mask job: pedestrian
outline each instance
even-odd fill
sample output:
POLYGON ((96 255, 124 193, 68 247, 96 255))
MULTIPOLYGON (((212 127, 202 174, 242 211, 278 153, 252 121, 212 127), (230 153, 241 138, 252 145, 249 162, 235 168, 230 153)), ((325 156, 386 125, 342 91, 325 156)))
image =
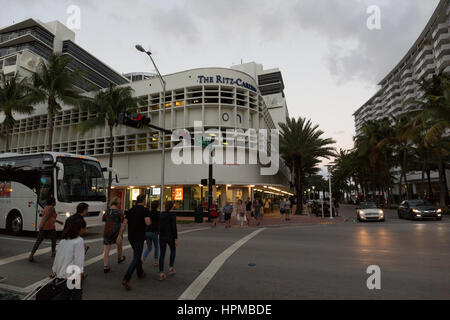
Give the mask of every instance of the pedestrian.
POLYGON ((104 250, 104 273, 108 273, 112 270, 109 265, 109 256, 110 250, 112 245, 117 244, 118 265, 124 262, 126 258, 123 254, 122 243, 118 241, 120 229, 124 219, 124 215, 122 211, 117 208, 120 204, 120 200, 118 197, 114 197, 111 201, 110 210, 104 215, 102 219, 105 224, 103 236, 104 250))
POLYGON ((79 203, 76 208, 76 213, 67 218, 64 225, 64 229, 69 228, 70 224, 76 222, 76 221, 80 221, 82 228, 80 235, 83 237, 86 232, 87 226, 87 224, 84 218, 85 217, 86 217, 89 211, 89 205, 85 203, 79 203))
POLYGON ((46 206, 43 211, 41 221, 38 228, 39 232, 36 241, 28 258, 29 262, 34 262, 34 255, 37 250, 44 239, 45 238, 51 238, 51 246, 52 250, 51 257, 54 258, 56 254, 56 240, 57 236, 55 223, 62 225, 63 223, 57 219, 57 214, 55 209, 56 201, 54 198, 50 197, 46 202, 46 206))
POLYGON ((263 205, 262 200, 258 199, 255 201, 254 210, 254 216, 257 227, 258 226, 260 225, 261 210, 263 210, 263 205))
MULTIPOLYGON (((297 210, 297 198, 294 196, 292 196, 290 200, 291 202, 291 209, 292 207, 291 214, 294 215, 295 215, 297 210)), ((302 212, 301 214, 303 214, 302 212)))
POLYGON ((246 218, 246 207, 243 202, 242 200, 238 200, 237 205, 237 218, 240 224, 241 229, 242 228, 246 218))
POLYGON ((166 276, 164 272, 164 263, 167 246, 168 245, 170 249, 169 275, 175 275, 176 273, 174 266, 176 254, 176 248, 178 245, 178 236, 176 218, 176 214, 172 213, 172 209, 174 208, 174 203, 170 201, 166 203, 165 212, 161 213, 159 224, 159 235, 160 251, 159 264, 160 280, 162 281, 166 279, 166 276))
POLYGON ((290 221, 290 216, 292 208, 291 207, 291 202, 289 198, 288 197, 285 201, 285 219, 286 221, 290 221))
POLYGON ((142 267, 142 261, 141 259, 143 251, 145 239, 146 227, 151 225, 151 222, 149 210, 145 206, 146 194, 137 196, 136 205, 126 213, 119 233, 118 240, 121 244, 123 241, 123 231, 128 224, 128 239, 133 250, 133 258, 123 279, 122 284, 127 291, 131 290, 130 281, 135 270, 136 270, 139 279, 143 279, 146 275, 142 267))
POLYGON ((61 287, 61 291, 52 300, 82 300, 82 288, 84 276, 85 247, 83 238, 81 237, 82 225, 81 219, 69 224, 62 234, 62 239, 59 244, 57 253, 52 268, 52 276, 61 287), (73 281, 69 287, 67 281, 73 281), (74 271, 77 278, 73 279, 73 275, 74 271))
POLYGON ((154 247, 154 267, 158 267, 159 263, 158 261, 159 257, 159 224, 160 212, 158 211, 159 207, 159 201, 156 200, 151 203, 151 207, 150 214, 151 225, 146 228, 146 238, 147 248, 143 255, 142 260, 143 265, 148 256, 152 250, 152 247, 154 247))
POLYGON ((264 210, 262 212, 261 218, 265 217, 264 216, 264 214, 268 214, 270 210, 270 203, 269 199, 266 199, 265 202, 264 206, 264 210))
POLYGON ((222 209, 222 211, 224 215, 225 223, 226 223, 225 228, 231 228, 231 218, 233 211, 233 206, 227 201, 225 205, 222 209))
POLYGON ((280 202, 280 209, 279 207, 280 211, 281 221, 286 221, 284 215, 285 215, 286 205, 286 199, 283 197, 280 202))
POLYGON ((339 200, 335 198, 334 201, 335 215, 336 217, 339 216, 339 200))
POLYGON ((217 207, 217 202, 213 203, 210 209, 211 213, 212 223, 213 221, 213 227, 216 227, 217 225, 218 214, 217 207))
POLYGON ((250 198, 248 198, 246 202, 246 209, 245 213, 247 221, 248 226, 250 226, 251 217, 252 215, 252 203, 250 198))

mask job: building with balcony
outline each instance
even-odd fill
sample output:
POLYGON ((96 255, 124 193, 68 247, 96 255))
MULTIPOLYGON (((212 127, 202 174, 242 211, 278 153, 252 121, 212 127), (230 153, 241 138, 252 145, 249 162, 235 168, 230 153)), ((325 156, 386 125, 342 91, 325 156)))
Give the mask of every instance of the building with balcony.
POLYGON ((404 106, 405 102, 412 99, 419 99, 423 96, 419 89, 417 82, 424 78, 427 79, 433 75, 441 71, 450 72, 450 0, 441 0, 432 16, 421 34, 417 40, 400 62, 396 65, 394 69, 381 80, 379 84, 379 89, 374 96, 370 99, 354 113, 356 134, 359 135, 362 127, 365 122, 384 118, 397 117, 402 114, 419 107, 414 105, 404 106))
MULTIPOLYGON (((205 130, 214 129, 223 134, 227 130, 276 129, 279 122, 284 122, 288 113, 284 92, 284 85, 280 69, 264 70, 261 64, 251 63, 225 68, 204 68, 183 71, 163 76, 167 84, 165 98, 159 79, 152 74, 138 72, 121 75, 75 44, 73 33, 58 22, 50 24, 43 24, 34 20, 27 21, 0 30, 5 40, 0 44, 1 48, 9 48, 7 55, 0 58, 3 62, 15 55, 16 63, 2 67, 8 74, 18 72, 25 77, 37 69, 26 66, 26 54, 41 60, 49 56, 31 49, 19 50, 9 42, 18 37, 34 37, 28 43, 38 43, 46 48, 48 52, 61 52, 74 58, 69 69, 87 71, 86 83, 79 86, 88 95, 92 95, 92 89, 106 88, 110 83, 131 86, 136 97, 141 98, 140 113, 152 119, 152 123, 169 130, 186 129, 193 134, 195 121, 201 121, 205 130), (27 28, 45 34, 46 43, 25 31, 19 36, 11 34, 12 30, 22 30, 27 28)), ((162 149, 166 149, 166 189, 164 193, 166 199, 176 201, 180 210, 193 210, 207 198, 207 189, 200 186, 201 180, 208 177, 208 164, 177 165, 172 161, 170 152, 177 143, 171 141, 171 137, 166 135, 164 142, 159 132, 146 129, 136 129, 120 126, 113 131, 114 166, 120 176, 120 182, 114 184, 113 194, 122 198, 122 207, 128 208, 139 194, 145 192, 151 201, 160 199, 160 169, 162 149)), ((226 158, 225 163, 214 165, 214 194, 219 203, 232 202, 259 194, 265 197, 271 197, 292 195, 289 182, 290 173, 282 160, 277 174, 265 176, 261 174, 262 164, 235 164, 238 150, 243 150, 246 159, 255 147, 249 137, 233 151, 234 159, 226 158)), ((56 115, 53 137, 53 151, 97 157, 104 166, 108 163, 109 147, 109 133, 107 127, 95 129, 83 134, 76 128, 79 123, 98 115, 79 111, 63 105, 60 112, 56 115)), ((39 105, 32 116, 16 115, 16 124, 10 136, 10 153, 33 153, 45 151, 47 138, 47 114, 45 105, 39 105)), ((0 152, 4 152, 4 141, 0 137, 0 152)), ((229 143, 225 138, 224 147, 229 143)), ((0 122, 4 120, 0 114, 0 122)))

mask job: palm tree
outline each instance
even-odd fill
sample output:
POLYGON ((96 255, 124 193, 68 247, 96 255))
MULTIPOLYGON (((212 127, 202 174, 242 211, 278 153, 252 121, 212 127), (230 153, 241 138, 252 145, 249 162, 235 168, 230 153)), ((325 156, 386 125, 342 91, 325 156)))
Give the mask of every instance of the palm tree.
POLYGON ((425 146, 435 145, 437 153, 438 159, 440 194, 440 206, 446 209, 448 200, 448 191, 445 174, 446 168, 444 160, 446 154, 449 150, 446 140, 446 134, 450 127, 450 74, 441 72, 428 80, 424 79, 420 82, 420 86, 423 93, 423 100, 410 100, 404 104, 413 104, 422 106, 421 112, 418 113, 413 120, 413 125, 417 127, 421 127, 425 129, 424 140, 425 146))
POLYGON ((285 123, 280 123, 281 132, 280 141, 280 154, 294 173, 294 182, 296 189, 298 203, 297 214, 301 213, 303 209, 303 191, 305 175, 307 173, 313 174, 316 170, 321 158, 328 159, 335 155, 335 150, 331 145, 336 142, 330 138, 322 138, 324 132, 320 130, 318 125, 313 125, 311 121, 300 117, 299 120, 287 118, 285 123))
MULTIPOLYGON (((81 106, 79 107, 80 111, 88 111, 93 114, 95 114, 95 116, 79 124, 82 133, 84 133, 95 128, 108 126, 109 132, 109 141, 110 145, 109 150, 109 167, 113 167, 114 143, 114 136, 113 134, 114 128, 120 125, 119 118, 122 113, 130 113, 135 112, 139 105, 138 99, 133 97, 133 90, 130 86, 124 87, 116 87, 111 84, 107 90, 97 92, 94 98, 92 99, 85 98, 81 106)), ((107 202, 108 210, 111 197, 112 175, 110 172, 108 183, 108 197, 107 202)))
POLYGON ((2 130, 5 137, 5 152, 9 152, 10 147, 9 134, 15 124, 14 113, 28 115, 32 114, 34 110, 33 103, 33 97, 30 93, 30 87, 29 89, 27 78, 23 78, 20 82, 16 75, 7 80, 3 72, 0 76, 0 112, 4 113, 5 118, 2 125, 2 130))
POLYGON ((53 140, 54 122, 55 115, 61 108, 62 103, 68 106, 77 106, 82 99, 79 91, 75 87, 76 84, 83 80, 83 72, 75 70, 71 72, 68 68, 71 61, 70 56, 59 54, 52 54, 46 62, 41 63, 37 72, 32 75, 33 80, 34 94, 38 99, 40 103, 47 103, 48 123, 47 121, 48 141, 47 150, 52 151, 53 140))

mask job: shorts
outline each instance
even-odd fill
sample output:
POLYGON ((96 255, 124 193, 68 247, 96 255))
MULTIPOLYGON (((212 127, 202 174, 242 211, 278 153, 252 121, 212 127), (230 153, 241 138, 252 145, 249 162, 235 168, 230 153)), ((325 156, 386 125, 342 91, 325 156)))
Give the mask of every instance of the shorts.
POLYGON ((225 221, 230 221, 231 219, 231 213, 225 213, 224 216, 225 221))

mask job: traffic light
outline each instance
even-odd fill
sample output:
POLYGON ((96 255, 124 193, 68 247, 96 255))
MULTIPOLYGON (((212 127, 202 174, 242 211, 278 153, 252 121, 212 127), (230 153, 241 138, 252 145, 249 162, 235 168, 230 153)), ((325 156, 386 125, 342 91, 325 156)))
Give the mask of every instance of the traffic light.
POLYGON ((149 125, 151 123, 151 119, 148 117, 141 114, 136 114, 138 113, 132 114, 124 113, 119 116, 119 123, 129 127, 140 129, 144 127, 149 125))

